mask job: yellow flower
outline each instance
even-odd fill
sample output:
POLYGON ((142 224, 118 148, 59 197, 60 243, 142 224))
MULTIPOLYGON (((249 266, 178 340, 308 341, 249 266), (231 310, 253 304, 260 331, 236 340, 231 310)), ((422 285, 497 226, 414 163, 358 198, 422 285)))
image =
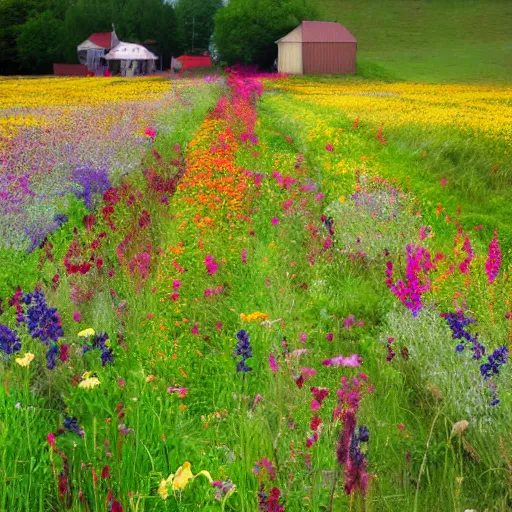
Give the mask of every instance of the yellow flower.
POLYGON ((247 315, 243 313, 240 314, 240 317, 243 322, 260 321, 265 321, 269 318, 267 314, 260 312, 256 311, 247 315))
POLYGON ((191 466, 190 462, 186 461, 177 470, 175 474, 171 474, 168 478, 161 481, 158 489, 158 493, 162 499, 166 500, 169 494, 168 489, 170 485, 174 492, 183 490, 187 486, 189 481, 192 480, 201 475, 205 476, 211 484, 213 480, 209 472, 204 470, 194 475, 191 471, 191 466))
POLYGON ((95 331, 91 328, 89 328, 84 330, 83 330, 78 333, 78 337, 86 337, 93 336, 95 335, 95 331))
POLYGON ((17 364, 23 367, 28 367, 35 357, 34 354, 30 353, 25 353, 25 355, 21 358, 16 358, 15 361, 17 364))
POLYGON ((102 385, 101 384, 100 380, 96 377, 90 377, 81 381, 78 385, 79 388, 86 389, 92 389, 100 385, 102 385))
POLYGON ((344 203, 346 199, 346 198, 345 196, 341 196, 339 199, 340 204, 341 203, 344 203))

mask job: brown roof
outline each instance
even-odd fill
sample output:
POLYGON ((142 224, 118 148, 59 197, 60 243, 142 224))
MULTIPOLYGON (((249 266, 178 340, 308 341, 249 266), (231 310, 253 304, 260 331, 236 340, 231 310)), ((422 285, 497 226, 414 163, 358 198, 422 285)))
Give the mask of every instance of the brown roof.
POLYGON ((358 41, 355 38, 344 26, 339 23, 333 22, 305 21, 302 24, 302 43, 330 43, 334 42, 345 43, 349 42, 353 43, 358 41))

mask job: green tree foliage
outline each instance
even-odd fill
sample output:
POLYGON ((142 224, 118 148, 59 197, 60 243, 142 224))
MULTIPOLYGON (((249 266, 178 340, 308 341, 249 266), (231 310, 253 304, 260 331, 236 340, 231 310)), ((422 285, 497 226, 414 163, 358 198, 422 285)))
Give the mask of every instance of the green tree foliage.
POLYGON ((208 50, 214 30, 214 20, 215 14, 222 5, 222 0, 178 0, 176 6, 176 12, 178 20, 178 35, 182 49, 189 54, 198 54, 208 50))
POLYGON ((277 55, 277 47, 275 41, 290 31, 303 21, 317 18, 316 9, 306 0, 232 0, 217 12, 215 19, 215 29, 214 40, 222 60, 231 63, 256 64, 263 68, 267 68, 271 66, 277 55))
POLYGON ((23 68, 33 70, 33 72, 50 72, 52 68, 52 64, 58 60, 60 56, 60 48, 63 25, 61 20, 56 17, 54 12, 50 10, 30 16, 24 24, 20 25, 17 31, 17 36, 16 45, 19 62, 23 68))
POLYGON ((51 64, 55 62, 77 63, 76 46, 94 32, 110 32, 114 23, 118 35, 121 40, 139 43, 150 41, 149 48, 164 59, 164 65, 168 64, 170 56, 181 51, 178 39, 178 25, 174 7, 166 0, 0 0, 0 74, 31 73, 51 72, 51 64))

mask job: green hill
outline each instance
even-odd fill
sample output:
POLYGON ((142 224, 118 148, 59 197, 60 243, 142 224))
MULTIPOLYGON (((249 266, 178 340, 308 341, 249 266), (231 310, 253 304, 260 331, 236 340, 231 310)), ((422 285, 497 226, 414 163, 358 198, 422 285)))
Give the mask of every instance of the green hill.
POLYGON ((359 43, 358 59, 360 72, 364 75, 429 82, 483 82, 512 83, 512 1, 508 0, 316 0, 323 19, 330 21, 339 21, 352 31, 359 43))

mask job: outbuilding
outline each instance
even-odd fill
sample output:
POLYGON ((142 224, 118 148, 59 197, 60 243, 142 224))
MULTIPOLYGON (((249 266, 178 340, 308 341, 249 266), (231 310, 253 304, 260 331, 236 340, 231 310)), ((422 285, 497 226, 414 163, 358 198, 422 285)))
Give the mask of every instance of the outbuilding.
POLYGON ((341 23, 332 22, 304 21, 292 31, 277 41, 278 49, 278 72, 283 73, 303 75, 356 73, 356 62, 357 40, 341 23))

